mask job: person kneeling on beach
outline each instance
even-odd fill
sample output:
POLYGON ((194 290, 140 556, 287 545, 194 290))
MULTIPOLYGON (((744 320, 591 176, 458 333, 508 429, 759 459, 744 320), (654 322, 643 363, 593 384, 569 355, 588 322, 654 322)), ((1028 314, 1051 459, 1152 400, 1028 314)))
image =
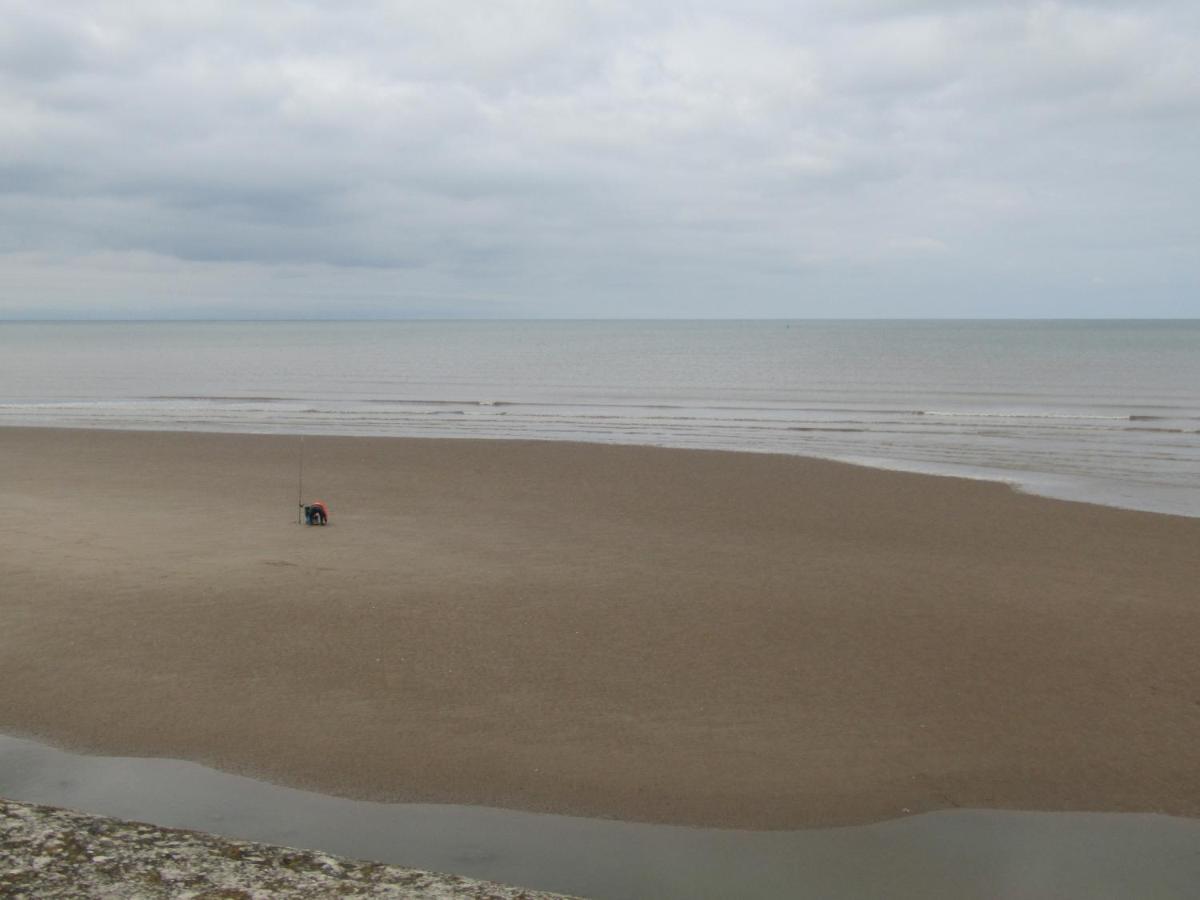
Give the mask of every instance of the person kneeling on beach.
POLYGON ((305 523, 309 525, 326 525, 328 521, 328 510, 324 503, 320 501, 316 501, 311 505, 304 506, 305 523))

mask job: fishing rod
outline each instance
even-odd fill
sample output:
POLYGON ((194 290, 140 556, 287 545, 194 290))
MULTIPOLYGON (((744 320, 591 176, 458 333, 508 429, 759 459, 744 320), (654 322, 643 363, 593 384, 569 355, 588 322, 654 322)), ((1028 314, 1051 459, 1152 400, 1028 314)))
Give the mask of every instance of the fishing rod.
POLYGON ((304 508, 302 483, 303 475, 304 449, 304 436, 301 434, 300 445, 298 481, 298 524, 303 525, 303 506, 304 508))

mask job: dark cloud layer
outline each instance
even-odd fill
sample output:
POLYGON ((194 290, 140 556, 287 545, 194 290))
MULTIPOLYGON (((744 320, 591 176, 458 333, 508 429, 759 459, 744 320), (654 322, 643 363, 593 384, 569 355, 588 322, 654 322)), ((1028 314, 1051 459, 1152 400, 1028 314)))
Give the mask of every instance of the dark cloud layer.
POLYGON ((1195 160, 1200 146, 1200 12, 1192 2, 989 3, 909 2, 726 3, 526 2, 37 3, 0 1, 0 316, 715 315, 1197 315, 1200 271, 1195 160))

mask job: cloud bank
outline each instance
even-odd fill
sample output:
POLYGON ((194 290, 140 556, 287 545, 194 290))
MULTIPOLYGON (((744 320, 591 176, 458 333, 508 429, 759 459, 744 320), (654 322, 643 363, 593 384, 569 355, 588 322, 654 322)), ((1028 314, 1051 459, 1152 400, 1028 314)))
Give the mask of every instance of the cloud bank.
POLYGON ((712 316, 1192 316, 1200 314, 1200 190, 1194 173, 1200 142, 1200 9, 1192 2, 955 3, 873 0, 804 3, 442 2, 0 3, 0 317, 712 316))

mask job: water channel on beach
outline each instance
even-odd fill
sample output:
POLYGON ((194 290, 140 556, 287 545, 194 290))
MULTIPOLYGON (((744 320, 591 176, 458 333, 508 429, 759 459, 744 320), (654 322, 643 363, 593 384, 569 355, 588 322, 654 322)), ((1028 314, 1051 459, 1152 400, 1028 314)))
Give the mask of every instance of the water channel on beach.
POLYGON ((0 796, 121 818, 452 873, 603 900, 623 898, 1013 898, 1038 897, 1191 898, 1200 882, 1200 821, 1152 814, 1048 813, 957 809, 853 827, 763 832, 653 825, 450 805, 374 803, 344 799, 269 784, 177 760, 89 756, 66 752, 29 740, 0 735, 0 796))

